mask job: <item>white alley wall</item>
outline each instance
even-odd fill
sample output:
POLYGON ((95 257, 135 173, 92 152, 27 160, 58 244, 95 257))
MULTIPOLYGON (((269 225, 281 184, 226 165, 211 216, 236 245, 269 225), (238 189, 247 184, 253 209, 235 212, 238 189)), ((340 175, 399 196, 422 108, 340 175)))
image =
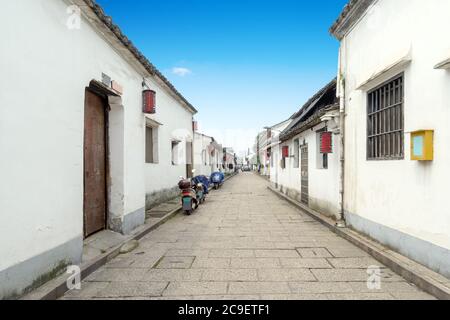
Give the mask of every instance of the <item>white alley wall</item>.
MULTIPOLYGON (((109 212, 124 218, 144 211, 146 186, 145 179, 150 180, 147 184, 147 190, 165 186, 162 179, 151 178, 165 173, 176 184, 176 176, 184 171, 181 166, 175 173, 166 156, 165 142, 161 147, 161 170, 144 168, 145 118, 142 112, 142 75, 129 65, 83 18, 80 30, 69 30, 66 26, 68 4, 60 0, 20 0, 3 2, 0 14, 2 41, 0 53, 0 88, 0 177, 0 244, 0 298, 18 293, 38 277, 54 268, 62 261, 77 263, 81 261, 83 234, 83 154, 85 89, 93 79, 101 81, 101 73, 105 73, 124 86, 123 105, 123 158, 111 158, 113 182, 123 185, 123 193, 110 196, 123 203, 113 206, 122 212, 109 212)), ((174 113, 181 109, 161 88, 153 83, 159 102, 158 119, 165 124, 161 137, 170 143, 169 133, 173 128, 186 127, 191 124, 191 115, 187 112, 174 113)), ((120 189, 113 185, 113 190, 120 189)))
POLYGON ((281 144, 274 155, 274 162, 279 168, 271 168, 271 180, 274 185, 278 183, 278 188, 284 193, 297 201, 301 201, 301 152, 300 152, 298 168, 294 168, 295 159, 292 157, 286 159, 286 169, 280 168, 281 154, 281 148, 284 146, 290 146, 290 155, 294 155, 294 141, 298 138, 301 146, 305 140, 308 145, 309 181, 309 207, 333 218, 339 218, 339 213, 340 209, 339 202, 339 135, 333 134, 333 153, 328 155, 328 169, 319 169, 317 162, 318 152, 317 131, 323 128, 325 124, 320 124, 314 128, 307 130, 295 137, 281 144))
POLYGON ((346 85, 346 155, 345 211, 349 224, 435 270, 450 276, 450 210, 448 204, 450 185, 450 71, 433 69, 437 63, 450 58, 450 43, 447 36, 450 31, 450 0, 397 0, 393 1, 379 0, 360 21, 341 43, 342 71, 346 85), (367 115, 366 108, 367 90, 404 71, 404 81, 405 159, 397 161, 366 161, 367 115), (425 163, 410 160, 410 132, 423 129, 435 129, 435 161, 425 163), (371 83, 369 88, 358 90, 358 86, 375 74, 396 62, 409 51, 412 60, 410 64, 387 73, 371 83))
MULTIPOLYGON (((145 189, 147 196, 163 191, 158 197, 165 197, 166 192, 170 198, 172 188, 176 188, 181 176, 185 178, 187 173, 186 166, 187 161, 186 156, 186 143, 193 143, 193 132, 192 128, 193 114, 186 109, 173 97, 161 89, 152 81, 152 87, 157 88, 156 105, 157 110, 155 114, 148 117, 162 124, 158 128, 158 159, 157 163, 149 163, 145 164, 145 189), (174 166, 172 163, 172 141, 180 141, 178 148, 180 158, 174 166)), ((189 158, 189 163, 193 161, 189 158)))
POLYGON ((217 162, 217 160, 212 158, 208 147, 212 142, 212 138, 198 133, 194 133, 194 169, 196 170, 195 175, 203 175, 210 176, 212 172, 212 168, 213 164, 217 162))

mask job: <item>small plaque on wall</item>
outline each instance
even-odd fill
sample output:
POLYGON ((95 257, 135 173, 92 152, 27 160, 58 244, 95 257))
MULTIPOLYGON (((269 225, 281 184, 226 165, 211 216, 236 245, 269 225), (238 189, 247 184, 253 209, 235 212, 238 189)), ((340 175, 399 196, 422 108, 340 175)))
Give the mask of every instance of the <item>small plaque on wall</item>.
POLYGON ((102 74, 102 83, 107 86, 110 87, 111 85, 111 79, 112 81, 111 77, 110 77, 107 75, 103 73, 102 74))
POLYGON ((411 160, 422 161, 432 161, 434 158, 434 130, 421 130, 417 131, 411 133, 411 160))

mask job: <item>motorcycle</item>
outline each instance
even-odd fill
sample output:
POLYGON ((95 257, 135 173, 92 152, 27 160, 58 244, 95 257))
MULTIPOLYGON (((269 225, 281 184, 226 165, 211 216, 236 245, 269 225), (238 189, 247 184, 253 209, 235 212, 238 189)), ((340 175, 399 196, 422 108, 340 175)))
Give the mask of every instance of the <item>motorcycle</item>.
POLYGON ((201 175, 193 178, 193 183, 197 184, 195 185, 200 185, 200 183, 203 187, 203 190, 204 198, 202 202, 204 202, 206 199, 206 195, 210 194, 209 193, 209 189, 210 183, 209 178, 203 175, 201 175))
POLYGON ((182 192, 182 206, 183 210, 187 215, 191 215, 200 205, 205 202, 206 198, 206 194, 208 193, 208 185, 202 184, 203 177, 196 177, 191 180, 182 178, 182 179, 179 183, 179 187, 182 192))
POLYGON ((225 179, 225 175, 221 172, 213 172, 210 178, 211 182, 213 185, 215 190, 218 190, 223 184, 225 179))
POLYGON ((199 204, 197 197, 196 187, 193 187, 192 182, 191 180, 183 178, 179 183, 178 185, 181 191, 182 208, 184 212, 188 215, 190 215, 198 208, 199 204))

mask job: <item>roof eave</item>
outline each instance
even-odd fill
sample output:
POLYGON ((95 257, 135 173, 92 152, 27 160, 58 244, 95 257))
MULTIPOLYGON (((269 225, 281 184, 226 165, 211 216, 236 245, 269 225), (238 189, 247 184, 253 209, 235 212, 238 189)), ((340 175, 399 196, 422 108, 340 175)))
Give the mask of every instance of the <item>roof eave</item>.
POLYGON ((333 104, 319 110, 314 114, 310 117, 298 127, 289 132, 287 132, 284 134, 280 135, 279 139, 281 142, 285 142, 300 134, 305 131, 310 129, 323 122, 321 118, 324 115, 328 112, 339 109, 339 104, 337 103, 338 104, 333 104))
POLYGON ((350 0, 350 2, 346 5, 336 21, 331 27, 329 31, 337 40, 342 40, 351 29, 357 23, 367 10, 376 0, 350 0))

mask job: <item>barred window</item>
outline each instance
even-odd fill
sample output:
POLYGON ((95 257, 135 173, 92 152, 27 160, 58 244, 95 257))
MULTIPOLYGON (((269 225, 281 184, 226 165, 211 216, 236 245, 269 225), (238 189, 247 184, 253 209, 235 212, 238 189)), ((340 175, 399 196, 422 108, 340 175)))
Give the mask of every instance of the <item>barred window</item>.
POLYGON ((368 118, 367 133, 368 137, 367 142, 367 156, 368 160, 393 160, 404 159, 404 82, 403 75, 402 75, 375 89, 368 94, 368 118))

